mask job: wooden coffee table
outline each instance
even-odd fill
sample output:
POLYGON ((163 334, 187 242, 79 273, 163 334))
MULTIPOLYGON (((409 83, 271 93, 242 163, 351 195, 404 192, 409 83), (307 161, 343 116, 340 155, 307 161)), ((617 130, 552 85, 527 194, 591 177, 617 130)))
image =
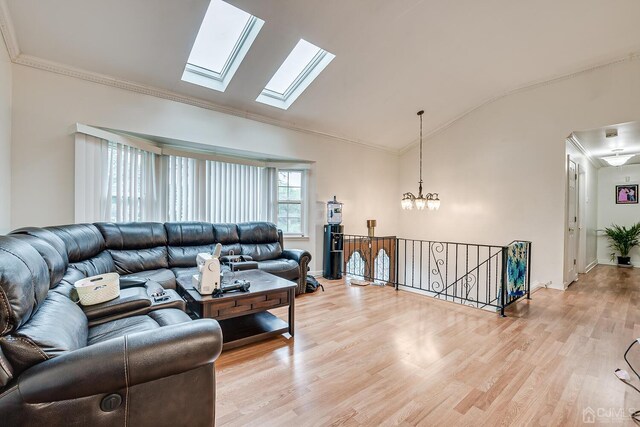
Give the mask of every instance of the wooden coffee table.
POLYGON ((246 292, 235 292, 225 293, 222 297, 214 298, 209 295, 202 295, 193 288, 191 276, 187 277, 182 277, 177 280, 177 290, 186 302, 188 307, 197 317, 218 319, 223 333, 224 350, 233 348, 283 334, 288 332, 293 338, 294 332, 294 308, 296 283, 256 269, 236 272, 233 276, 233 280, 250 280, 250 290, 246 292), (288 323, 269 312, 269 309, 288 306, 288 323))

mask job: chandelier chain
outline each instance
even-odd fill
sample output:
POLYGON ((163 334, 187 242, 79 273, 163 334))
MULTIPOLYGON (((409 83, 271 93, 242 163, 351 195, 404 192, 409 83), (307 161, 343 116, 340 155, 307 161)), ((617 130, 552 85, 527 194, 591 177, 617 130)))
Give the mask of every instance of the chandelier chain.
POLYGON ((420 180, 422 183, 422 161, 423 155, 422 157, 423 143, 423 121, 422 114, 420 114, 420 180))
POLYGON ((417 113, 420 119, 420 143, 419 166, 419 197, 423 196, 422 195, 422 185, 423 181, 422 177, 423 159, 423 117, 424 111, 422 110, 417 113))

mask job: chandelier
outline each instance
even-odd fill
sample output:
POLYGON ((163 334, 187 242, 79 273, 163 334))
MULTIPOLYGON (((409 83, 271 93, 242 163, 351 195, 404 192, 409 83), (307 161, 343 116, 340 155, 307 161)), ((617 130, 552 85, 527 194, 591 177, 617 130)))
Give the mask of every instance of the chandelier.
POLYGON ((620 154, 624 149, 618 148, 611 151, 616 154, 606 157, 602 157, 601 159, 607 162, 611 166, 621 166, 625 164, 628 160, 635 156, 635 154, 620 154))
POLYGON ((420 118, 420 153, 419 162, 420 166, 419 173, 419 187, 417 196, 410 192, 404 193, 401 201, 401 205, 404 210, 411 210, 414 206, 419 210, 424 210, 426 206, 430 210, 438 210, 440 206, 440 201, 437 193, 429 193, 423 195, 422 165, 423 137, 423 121, 422 117, 425 111, 421 110, 417 114, 420 118))

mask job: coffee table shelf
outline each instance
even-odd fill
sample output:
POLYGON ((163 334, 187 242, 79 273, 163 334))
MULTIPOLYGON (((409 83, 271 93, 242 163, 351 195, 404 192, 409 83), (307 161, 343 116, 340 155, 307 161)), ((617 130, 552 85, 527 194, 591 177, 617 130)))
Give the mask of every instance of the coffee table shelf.
POLYGON ((289 332, 289 324, 266 310, 265 311, 220 321, 219 322, 223 331, 223 349, 227 350, 283 334, 289 332))

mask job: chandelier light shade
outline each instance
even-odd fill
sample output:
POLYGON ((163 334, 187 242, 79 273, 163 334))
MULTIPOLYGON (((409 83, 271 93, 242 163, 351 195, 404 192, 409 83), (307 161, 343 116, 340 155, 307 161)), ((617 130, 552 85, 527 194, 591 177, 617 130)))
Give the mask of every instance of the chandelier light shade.
POLYGON ((428 193, 424 196, 423 194, 422 164, 423 140, 423 117, 424 111, 422 110, 417 113, 420 119, 420 145, 419 168, 419 187, 417 196, 410 192, 404 193, 401 202, 402 209, 407 210, 412 210, 414 207, 418 210, 423 210, 426 208, 430 210, 438 210, 440 206, 440 202, 438 193, 428 193))
POLYGON ((627 162, 630 159, 636 155, 631 154, 625 155, 621 155, 617 152, 614 156, 604 157, 601 159, 607 162, 610 166, 621 166, 627 162))
POLYGON ((427 201, 427 205, 428 209, 433 210, 438 210, 440 206, 440 201, 437 195, 436 193, 435 198, 430 199, 427 201))
POLYGON ((404 210, 412 210, 414 205, 413 199, 406 193, 405 193, 401 202, 401 205, 404 210))

